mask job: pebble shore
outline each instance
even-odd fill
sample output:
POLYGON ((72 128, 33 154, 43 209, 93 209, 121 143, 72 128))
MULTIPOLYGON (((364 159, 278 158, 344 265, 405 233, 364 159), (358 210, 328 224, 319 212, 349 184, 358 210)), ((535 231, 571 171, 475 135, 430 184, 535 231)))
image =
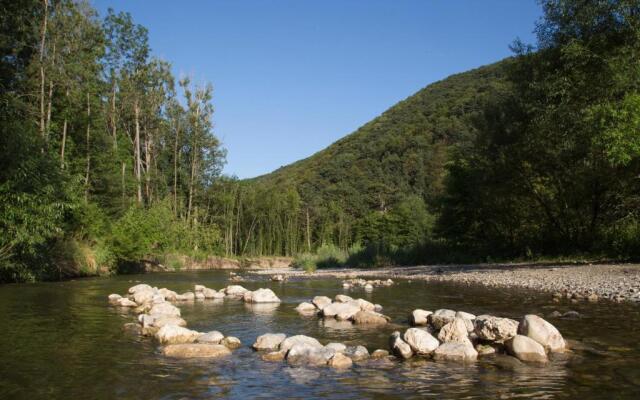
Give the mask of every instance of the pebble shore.
POLYGON ((640 264, 597 264, 567 265, 505 264, 480 264, 479 265, 425 266, 400 267, 364 270, 358 269, 335 269, 319 270, 312 274, 306 274, 301 270, 287 269, 255 272, 260 275, 277 273, 293 278, 312 278, 333 277, 342 279, 363 278, 371 277, 475 284, 491 287, 524 288, 547 292, 555 298, 565 298, 590 301, 608 300, 618 302, 630 301, 640 304, 640 264))

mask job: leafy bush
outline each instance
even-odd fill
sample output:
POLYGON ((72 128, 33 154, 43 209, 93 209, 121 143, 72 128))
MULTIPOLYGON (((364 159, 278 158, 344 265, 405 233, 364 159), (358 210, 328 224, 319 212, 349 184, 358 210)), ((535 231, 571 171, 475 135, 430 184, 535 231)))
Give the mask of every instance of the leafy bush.
POLYGON ((294 267, 303 269, 305 272, 310 273, 314 272, 317 268, 316 258, 313 254, 307 253, 303 253, 296 256, 292 264, 294 267))

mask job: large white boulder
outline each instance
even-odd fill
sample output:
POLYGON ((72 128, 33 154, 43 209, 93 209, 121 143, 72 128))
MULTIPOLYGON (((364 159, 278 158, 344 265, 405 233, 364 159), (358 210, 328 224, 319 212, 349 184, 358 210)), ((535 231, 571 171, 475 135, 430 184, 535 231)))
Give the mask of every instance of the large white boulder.
POLYGON ((553 352, 559 352, 564 350, 566 346, 566 343, 557 328, 542 318, 536 315, 530 314, 523 317, 517 332, 534 340, 540 344, 546 349, 553 352))
POLYGON ((372 303, 366 300, 359 298, 348 303, 357 305, 362 311, 374 311, 376 306, 372 303))
POLYGON ((503 318, 487 315, 480 315, 474 321, 474 332, 480 339, 492 341, 498 341, 502 342, 511 338, 517 334, 518 326, 518 322, 512 319, 507 318, 503 318))
POLYGON ((313 304, 320 310, 321 310, 325 307, 331 304, 332 302, 330 298, 326 296, 315 296, 312 301, 313 304))
POLYGON ((248 290, 243 287, 239 285, 228 285, 224 290, 225 294, 228 296, 239 297, 243 296, 244 293, 248 291, 248 290))
POLYGON ((406 330, 403 336, 404 340, 410 347, 413 352, 420 355, 426 355, 430 354, 440 345, 439 341, 426 331, 422 329, 416 328, 410 328, 406 330))
POLYGON ((138 284, 129 288, 128 291, 129 294, 134 294, 138 291, 145 290, 151 290, 153 289, 150 285, 146 284, 138 284))
POLYGON ((118 299, 116 303, 117 306, 124 307, 136 307, 139 305, 138 304, 131 300, 127 298, 121 297, 123 298, 118 299))
POLYGON ((279 350, 286 352, 290 349, 295 345, 304 345, 312 347, 317 347, 321 348, 324 347, 318 340, 312 337, 307 336, 303 335, 296 335, 287 338, 280 343, 279 350))
MULTIPOLYGON (((202 291, 203 296, 204 294, 205 299, 215 299, 218 292, 216 290, 208 288, 204 288, 202 291)), ((224 297, 224 294, 221 296, 224 297)))
POLYGON ((286 355, 287 362, 298 365, 302 364, 318 366, 327 364, 329 360, 337 354, 333 349, 329 348, 313 346, 307 343, 299 343, 292 346, 288 351, 286 355))
POLYGON ((257 338, 255 342, 252 346, 255 350, 273 350, 278 349, 281 343, 286 339, 286 335, 283 333, 268 333, 262 335, 257 338))
POLYGON ((155 336, 158 341, 162 344, 168 344, 191 343, 195 342, 197 338, 201 335, 199 332, 191 330, 186 328, 173 325, 165 325, 156 332, 155 336))
POLYGON ((341 353, 336 353, 328 360, 327 365, 333 368, 342 369, 350 368, 353 364, 353 363, 352 359, 345 355, 341 353))
POLYGON ((516 356, 520 361, 539 362, 545 363, 548 359, 544 347, 534 340, 526 336, 521 335, 517 335, 506 341, 505 345, 511 355, 516 356))
POLYGON ((322 308, 322 315, 326 318, 338 318, 341 320, 347 320, 353 317, 357 312, 361 311, 361 308, 355 303, 351 302, 345 303, 340 303, 336 302, 328 305, 322 308))
POLYGON ((170 290, 166 288, 162 288, 158 290, 158 293, 163 296, 164 296, 165 300, 170 301, 176 301, 177 293, 174 291, 170 290))
POLYGON ((282 302, 275 294, 271 289, 265 288, 267 289, 262 288, 252 292, 245 292, 243 296, 244 296, 244 301, 250 303, 277 303, 282 302))

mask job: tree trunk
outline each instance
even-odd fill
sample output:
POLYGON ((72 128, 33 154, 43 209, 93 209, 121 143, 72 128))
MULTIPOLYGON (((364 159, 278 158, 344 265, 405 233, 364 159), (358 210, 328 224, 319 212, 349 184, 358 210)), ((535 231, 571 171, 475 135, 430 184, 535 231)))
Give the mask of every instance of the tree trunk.
MULTIPOLYGON (((65 153, 66 142, 67 130, 68 122, 66 112, 63 123, 62 136, 61 142, 60 159, 60 165, 61 169, 64 169, 65 153)), ((65 92, 65 99, 68 99, 69 91, 68 87, 65 92)))
POLYGON ((191 170, 189 188, 189 193, 187 215, 187 220, 190 223, 191 212, 193 203, 194 189, 195 176, 197 171, 197 155, 199 151, 197 138, 198 132, 198 121, 200 108, 199 110, 199 106, 196 110, 194 129, 193 133, 194 137, 191 150, 192 154, 191 170))
POLYGON ((88 201, 89 186, 90 168, 91 163, 90 148, 90 135, 91 119, 90 96, 88 92, 86 96, 87 104, 87 117, 86 140, 86 162, 85 185, 85 202, 88 201))
POLYGON ((150 172, 152 164, 151 155, 152 140, 149 134, 147 129, 145 128, 144 132, 145 144, 144 142, 145 154, 144 170, 145 174, 145 192, 146 200, 148 204, 151 202, 150 181, 150 172))
POLYGON ((111 110, 111 117, 110 115, 111 123, 111 128, 113 140, 114 151, 117 151, 117 136, 116 113, 116 82, 114 76, 112 86, 111 110))
MULTIPOLYGON (((47 108, 45 128, 45 138, 48 142, 50 132, 50 128, 52 112, 52 102, 53 88, 54 84, 53 83, 53 79, 50 78, 49 80, 47 108)), ((54 39, 53 46, 53 52, 51 60, 51 66, 53 67, 55 66, 56 46, 54 39)))
POLYGON ((306 212, 306 228, 307 248, 307 252, 311 252, 311 242, 310 225, 310 221, 309 210, 307 207, 306 212))
POLYGON ((178 207, 177 202, 177 180, 178 158, 178 154, 179 132, 180 124, 178 119, 176 125, 176 129, 174 147, 174 158, 173 156, 174 166, 173 188, 174 206, 174 214, 177 218, 177 211, 178 207))
POLYGON ((40 81, 40 122, 39 126, 40 130, 40 133, 43 138, 45 137, 45 80, 44 57, 46 35, 47 31, 48 15, 48 0, 43 0, 44 10, 44 14, 41 32, 40 45, 39 59, 40 81))
POLYGON ((136 179, 137 189, 137 199, 138 205, 142 203, 141 171, 140 139, 140 125, 139 118, 140 110, 138 100, 137 98, 134 102, 135 131, 134 146, 134 171, 136 179))
POLYGON ((126 204, 126 187, 125 176, 126 168, 126 164, 123 160, 122 165, 121 171, 122 187, 122 205, 123 209, 125 208, 126 204))

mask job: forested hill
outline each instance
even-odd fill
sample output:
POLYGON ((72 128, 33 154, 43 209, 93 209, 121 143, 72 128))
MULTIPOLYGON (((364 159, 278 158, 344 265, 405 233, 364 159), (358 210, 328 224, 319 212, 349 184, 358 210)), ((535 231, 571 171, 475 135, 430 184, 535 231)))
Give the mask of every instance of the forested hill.
POLYGON ((502 89, 504 85, 504 70, 508 59, 497 63, 454 75, 430 85, 392 107, 354 132, 312 156, 281 168, 271 173, 247 181, 251 184, 275 187, 295 186, 304 201, 322 209, 333 202, 352 216, 361 216, 373 210, 385 210, 410 194, 420 195, 430 204, 441 191, 445 164, 448 159, 448 150, 451 145, 469 141, 474 135, 473 120, 482 109, 482 104, 490 94, 502 89))

